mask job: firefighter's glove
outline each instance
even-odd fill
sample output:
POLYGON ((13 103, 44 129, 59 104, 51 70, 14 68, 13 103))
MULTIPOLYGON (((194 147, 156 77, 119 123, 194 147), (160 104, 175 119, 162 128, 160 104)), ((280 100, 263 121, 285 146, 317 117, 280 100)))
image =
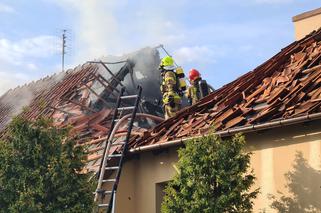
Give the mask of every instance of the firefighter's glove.
POLYGON ((173 95, 169 95, 168 98, 169 106, 173 108, 175 107, 174 95, 173 97, 173 95))
POLYGON ((159 99, 155 99, 154 101, 154 105, 162 105, 163 103, 163 101, 159 99))
POLYGON ((188 98, 188 102, 191 106, 192 104, 192 98, 188 98))
POLYGON ((163 65, 159 65, 158 69, 162 72, 164 71, 164 66, 163 65))

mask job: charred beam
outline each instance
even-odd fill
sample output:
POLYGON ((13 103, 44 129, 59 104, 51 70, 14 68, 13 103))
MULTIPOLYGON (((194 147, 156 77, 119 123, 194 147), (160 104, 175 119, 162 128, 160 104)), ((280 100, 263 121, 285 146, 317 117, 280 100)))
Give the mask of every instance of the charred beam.
POLYGON ((63 110, 63 109, 51 106, 48 107, 58 111, 62 112, 69 115, 76 116, 81 115, 79 114, 73 113, 63 110))
POLYGON ((124 86, 121 82, 121 80, 117 78, 115 74, 108 68, 104 62, 100 61, 99 62, 97 61, 98 62, 92 61, 88 62, 91 63, 100 63, 107 71, 112 77, 112 78, 118 82, 118 84, 121 84, 119 85, 124 86))
POLYGON ((114 90, 119 93, 120 92, 117 88, 112 86, 110 82, 102 76, 100 75, 98 75, 96 79, 98 81, 109 91, 110 91, 111 94, 115 97, 117 97, 113 94, 113 90, 114 90), (107 85, 105 84, 106 82, 107 84, 107 85))
POLYGON ((76 101, 72 100, 68 99, 70 100, 66 100, 66 99, 63 101, 67 101, 79 106, 91 112, 96 113, 97 111, 80 103, 76 101))
POLYGON ((105 104, 110 107, 108 102, 106 100, 99 96, 99 94, 98 94, 86 84, 83 85, 91 92, 100 100, 105 104))

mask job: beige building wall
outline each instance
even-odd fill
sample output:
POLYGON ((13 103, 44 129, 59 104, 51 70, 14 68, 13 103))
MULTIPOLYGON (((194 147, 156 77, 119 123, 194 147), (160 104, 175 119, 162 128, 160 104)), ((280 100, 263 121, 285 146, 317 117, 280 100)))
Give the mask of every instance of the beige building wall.
POLYGON ((156 201, 158 196, 156 189, 161 185, 170 180, 176 172, 174 166, 178 159, 177 152, 175 148, 157 153, 149 152, 143 153, 126 162, 121 178, 116 203, 116 212, 123 213, 152 213, 157 212, 157 205, 156 201))
POLYGON ((292 20, 294 22, 295 32, 295 39, 298 40, 299 40, 307 35, 314 30, 316 30, 320 28, 321 26, 321 8, 319 8, 314 10, 303 13, 293 17, 292 20))
MULTIPOLYGON (((250 133, 246 134, 249 150, 253 152, 251 163, 257 178, 255 188, 259 187, 261 192, 259 196, 255 201, 254 212, 277 212, 270 207, 273 201, 278 201, 281 207, 288 205, 282 201, 280 197, 290 200, 290 204, 291 212, 321 212, 321 160, 320 156, 321 150, 321 121, 315 121, 306 125, 303 124, 263 131, 258 133, 250 133), (305 210, 296 208, 297 205, 306 206, 305 210), (275 200, 270 198, 275 195, 275 200), (286 174, 290 175, 287 180, 286 174), (310 205, 310 211, 307 209, 310 205)), ((116 205, 116 212, 123 213, 148 213, 159 212, 159 202, 161 195, 159 191, 164 185, 168 181, 172 178, 176 171, 173 165, 178 161, 176 147, 171 149, 163 151, 141 153, 126 162, 120 182, 116 205)))
MULTIPOLYGON (((307 125, 302 124, 289 127, 284 127, 272 130, 269 130, 259 133, 246 134, 249 147, 253 154, 251 161, 257 179, 255 187, 259 187, 261 192, 255 203, 255 212, 278 212, 271 208, 271 204, 275 201, 282 206, 292 210, 293 213, 306 212, 321 212, 321 160, 320 156, 321 150, 321 122, 317 121, 307 125), (282 197, 291 201, 290 205, 281 200, 282 197), (297 208, 296 205, 304 207, 302 208, 297 208), (270 197, 275 195, 275 200, 270 197)), ((280 207, 280 212, 283 212, 280 207)))

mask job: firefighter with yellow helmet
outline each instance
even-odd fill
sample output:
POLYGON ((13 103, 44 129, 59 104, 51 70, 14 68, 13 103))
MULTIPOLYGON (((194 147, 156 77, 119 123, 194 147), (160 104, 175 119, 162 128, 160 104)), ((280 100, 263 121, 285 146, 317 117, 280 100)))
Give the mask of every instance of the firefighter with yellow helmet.
POLYGON ((184 80, 184 73, 182 69, 182 68, 174 66, 174 61, 172 57, 168 56, 167 56, 163 58, 162 59, 159 68, 161 72, 162 80, 161 86, 160 88, 162 93, 163 99, 162 98, 164 112, 165 116, 165 119, 167 119, 174 116, 181 108, 181 101, 182 103, 181 97, 186 89, 186 84, 184 80))

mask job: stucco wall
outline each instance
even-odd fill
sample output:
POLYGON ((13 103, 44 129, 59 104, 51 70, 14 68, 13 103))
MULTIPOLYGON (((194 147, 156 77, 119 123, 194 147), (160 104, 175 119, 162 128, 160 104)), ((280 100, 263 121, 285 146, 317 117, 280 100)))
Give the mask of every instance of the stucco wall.
POLYGON ((156 184, 168 181, 172 178, 175 173, 175 170, 173 166, 178 159, 176 149, 171 149, 159 153, 147 152, 133 158, 126 162, 121 178, 119 188, 117 199, 117 204, 116 208, 117 212, 124 213, 130 212, 133 213, 149 213, 156 212, 156 184), (127 198, 133 196, 130 202, 127 198))
MULTIPOLYGON (((291 201, 292 212, 302 212, 302 209, 295 208, 296 204, 316 207, 313 212, 321 211, 321 176, 320 167, 321 161, 320 157, 321 147, 321 121, 316 121, 305 125, 302 124, 254 133, 250 133, 246 134, 249 149, 253 152, 251 163, 257 178, 255 187, 260 187, 261 193, 255 203, 254 212, 275 212, 269 207, 273 201, 270 197, 274 194, 282 207, 282 203, 278 191, 282 192, 284 197, 291 201), (287 180, 285 176, 287 172, 292 172, 291 179, 287 180), (291 199, 293 197, 299 200, 291 199), (293 167, 297 164, 296 168, 293 167)), ((156 212, 156 184, 170 180, 175 173, 173 165, 177 160, 177 152, 175 148, 164 151, 155 153, 151 152, 142 153, 126 162, 121 179, 118 193, 116 211, 122 213, 130 212, 137 213, 149 213, 156 212)))
POLYGON ((314 16, 303 19, 296 21, 294 21, 295 35, 295 39, 298 40, 302 38, 307 35, 314 30, 316 30, 320 28, 321 26, 321 14, 317 14, 319 15, 314 15, 314 16))
POLYGON ((305 212, 305 209, 296 208, 296 205, 306 206, 310 205, 317 208, 309 212, 321 212, 321 166, 320 168, 321 160, 320 156, 321 150, 321 125, 320 121, 304 124, 270 130, 258 133, 247 134, 248 145, 253 154, 251 161, 253 167, 257 178, 256 187, 260 187, 261 193, 255 203, 255 213, 260 209, 264 209, 268 212, 273 212, 270 206, 273 201, 277 201, 282 206, 291 208, 291 212, 305 212), (289 205, 281 201, 281 195, 293 203, 289 205), (277 199, 270 199, 271 195, 275 195, 277 199), (282 191, 283 195, 277 193, 282 191), (286 176, 290 177, 287 180, 286 176))

